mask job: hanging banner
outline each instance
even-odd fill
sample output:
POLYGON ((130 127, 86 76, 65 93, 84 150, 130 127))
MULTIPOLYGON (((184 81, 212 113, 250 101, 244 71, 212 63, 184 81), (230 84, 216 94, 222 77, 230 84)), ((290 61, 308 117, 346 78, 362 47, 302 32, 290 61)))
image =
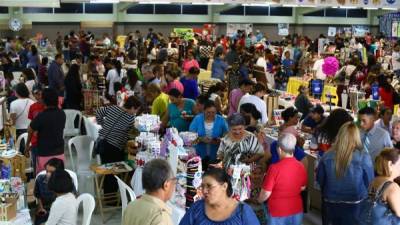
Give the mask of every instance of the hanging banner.
POLYGON ((357 37, 364 37, 366 34, 367 33, 371 32, 370 31, 369 27, 364 25, 353 25, 352 27, 353 35, 357 37))
POLYGON ((278 35, 281 36, 285 36, 289 35, 289 24, 287 23, 279 23, 278 26, 278 35))
POLYGON ((245 31, 246 34, 253 32, 253 24, 242 24, 228 23, 227 26, 227 33, 226 31, 227 36, 231 37, 235 35, 236 34, 238 30, 245 31))
POLYGON ((336 27, 328 27, 328 36, 330 37, 334 37, 336 35, 337 31, 336 27))
POLYGON ((177 36, 182 38, 186 40, 189 40, 194 38, 194 35, 193 28, 174 28, 173 31, 176 35, 177 36))

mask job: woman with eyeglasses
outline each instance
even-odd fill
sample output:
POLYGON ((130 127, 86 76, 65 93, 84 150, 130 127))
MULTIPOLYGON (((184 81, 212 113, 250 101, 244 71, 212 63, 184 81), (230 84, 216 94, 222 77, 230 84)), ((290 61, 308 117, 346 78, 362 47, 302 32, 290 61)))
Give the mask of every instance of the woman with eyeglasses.
POLYGON ((260 224, 255 214, 249 205, 245 203, 239 202, 232 197, 233 190, 230 177, 223 169, 211 168, 203 174, 201 189, 204 197, 205 198, 194 203, 191 208, 187 210, 179 225, 212 225, 216 224, 223 225, 258 225, 260 224))

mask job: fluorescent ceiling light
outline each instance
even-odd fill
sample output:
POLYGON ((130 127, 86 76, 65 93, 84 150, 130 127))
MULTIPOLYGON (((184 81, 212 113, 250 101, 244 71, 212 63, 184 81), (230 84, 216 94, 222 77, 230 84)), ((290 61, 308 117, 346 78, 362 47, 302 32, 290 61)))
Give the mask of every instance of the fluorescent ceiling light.
POLYGON ((318 6, 316 5, 298 5, 298 7, 312 8, 316 8, 318 6))
POLYGON ((90 0, 90 3, 119 3, 119 0, 90 0))
POLYGON ((191 4, 196 5, 224 5, 224 3, 222 2, 194 2, 191 4))
POLYGON ((12 0, 0 0, 0 6, 7 7, 50 7, 59 8, 60 6, 60 1, 58 0, 43 0, 39 1, 27 0, 18 0, 20 1, 12 0))
POLYGON ((139 2, 139 4, 171 4, 171 2, 169 1, 143 1, 139 2))
POLYGON ((382 8, 382 10, 386 10, 397 11, 399 9, 395 8, 382 8))
POLYGON ((340 8, 345 9, 355 9, 358 7, 352 6, 340 6, 340 8))
POLYGON ((259 3, 253 3, 247 4, 249 3, 245 4, 242 4, 242 6, 255 6, 264 7, 269 6, 275 4, 273 3, 263 3, 265 4, 259 3))
POLYGON ((378 8, 376 7, 365 7, 362 9, 369 10, 378 10, 378 8))
POLYGON ((297 7, 297 5, 291 4, 285 4, 281 6, 285 7, 297 7))

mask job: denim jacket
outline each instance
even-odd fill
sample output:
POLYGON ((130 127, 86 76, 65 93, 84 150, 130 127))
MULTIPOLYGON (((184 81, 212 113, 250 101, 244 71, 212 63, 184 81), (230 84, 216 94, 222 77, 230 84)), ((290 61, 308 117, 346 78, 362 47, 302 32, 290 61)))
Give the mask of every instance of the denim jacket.
POLYGON ((323 199, 332 202, 354 203, 367 198, 368 196, 368 188, 370 183, 374 177, 373 165, 370 156, 367 152, 356 150, 353 154, 352 159, 342 178, 336 178, 335 167, 335 159, 336 151, 329 151, 324 154, 317 168, 317 181, 321 187, 323 199))

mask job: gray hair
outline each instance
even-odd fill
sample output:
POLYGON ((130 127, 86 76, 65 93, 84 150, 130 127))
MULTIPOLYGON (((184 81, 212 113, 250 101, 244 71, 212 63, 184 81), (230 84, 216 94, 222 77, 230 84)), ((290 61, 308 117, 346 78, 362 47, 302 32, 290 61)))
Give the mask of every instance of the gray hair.
POLYGON ((294 152, 297 140, 295 136, 293 134, 289 133, 284 133, 280 135, 278 139, 278 145, 281 150, 288 154, 293 154, 294 152))
POLYGON ((392 127, 393 127, 400 123, 400 119, 398 119, 392 122, 392 127))
POLYGON ((160 159, 155 159, 145 164, 145 165, 143 169, 142 178, 142 184, 144 189, 149 193, 154 192, 162 188, 165 182, 173 177, 173 173, 171 168, 169 164, 166 160, 160 159))
POLYGON ((230 127, 242 125, 244 126, 246 125, 246 121, 244 117, 239 113, 235 113, 228 117, 227 121, 229 126, 230 127))

